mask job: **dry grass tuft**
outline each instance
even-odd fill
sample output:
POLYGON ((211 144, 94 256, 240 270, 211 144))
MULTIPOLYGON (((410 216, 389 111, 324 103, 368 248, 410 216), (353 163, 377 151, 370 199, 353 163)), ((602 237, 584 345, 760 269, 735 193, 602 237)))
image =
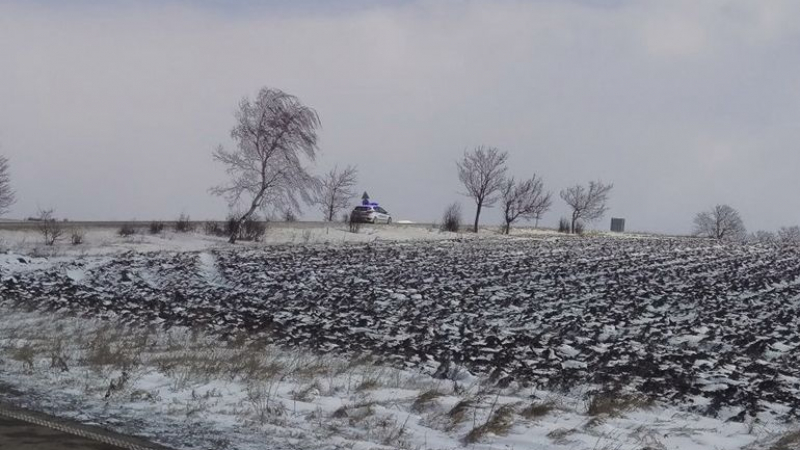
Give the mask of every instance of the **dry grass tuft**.
POLYGON ((314 382, 300 389, 293 392, 292 395, 293 400, 304 402, 307 402, 312 400, 322 392, 323 388, 318 381, 314 381, 314 382))
POLYGON ((337 419, 347 419, 351 426, 355 425, 374 415, 375 413, 374 407, 377 403, 373 401, 369 402, 365 402, 348 405, 344 405, 334 411, 331 417, 337 419))
POLYGON ((502 436, 507 434, 513 426, 515 413, 516 413, 515 406, 511 404, 507 404, 500 407, 492 413, 484 424, 474 428, 467 434, 463 440, 465 444, 473 444, 478 442, 488 434, 492 434, 496 436, 502 436))
POLYGON ((551 439, 554 444, 560 445, 564 445, 568 443, 567 437, 577 431, 573 429, 561 428, 553 430, 547 434, 547 437, 551 439))
POLYGON ((22 363, 26 371, 32 371, 34 367, 34 363, 37 353, 33 346, 28 343, 12 352, 11 358, 22 363))
POLYGON ((447 431, 451 431, 467 420, 469 411, 475 407, 477 402, 475 398, 465 398, 460 401, 447 413, 450 420, 450 424, 447 428, 447 431))
POLYGON ((795 450, 800 449, 800 430, 796 430, 798 431, 789 432, 785 434, 772 445, 769 450, 795 450))
POLYGON ((551 402, 546 402, 542 403, 534 402, 520 412, 520 415, 525 418, 531 420, 537 419, 545 416, 555 409, 555 405, 551 402))
POLYGON ((381 385, 380 381, 376 378, 365 378, 355 389, 356 392, 361 392, 365 391, 374 390, 380 387, 381 385))
POLYGON ((636 394, 627 394, 616 392, 600 393, 593 397, 588 405, 587 411, 587 415, 592 416, 599 416, 616 417, 625 412, 645 408, 652 406, 652 401, 644 396, 636 394))
POLYGON ((417 413, 420 413, 426 410, 435 404, 436 400, 444 395, 444 394, 436 390, 429 390, 419 394, 414 401, 411 406, 411 410, 417 413))
POLYGON ((247 401, 253 414, 258 422, 263 425, 271 422, 285 414, 286 409, 282 402, 276 395, 274 391, 276 385, 259 385, 248 387, 246 401, 247 401))

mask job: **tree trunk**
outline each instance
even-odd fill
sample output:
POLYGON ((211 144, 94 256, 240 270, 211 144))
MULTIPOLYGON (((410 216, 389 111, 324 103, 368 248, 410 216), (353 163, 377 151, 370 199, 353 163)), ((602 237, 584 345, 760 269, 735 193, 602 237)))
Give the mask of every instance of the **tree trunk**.
POLYGON ((504 233, 505 235, 509 235, 510 233, 510 228, 511 222, 507 221, 506 222, 504 229, 504 233))
POLYGON ((263 196, 265 190, 262 190, 252 201, 250 209, 244 214, 236 222, 236 229, 232 231, 231 235, 229 238, 229 243, 234 244, 237 239, 243 223, 257 210, 263 196))
POLYGON ((482 207, 482 203, 478 203, 476 213, 474 224, 474 228, 473 229, 474 233, 478 233, 478 231, 479 219, 482 207))
POLYGON ((577 218, 573 213, 570 229, 570 234, 575 234, 575 226, 577 219, 577 218))

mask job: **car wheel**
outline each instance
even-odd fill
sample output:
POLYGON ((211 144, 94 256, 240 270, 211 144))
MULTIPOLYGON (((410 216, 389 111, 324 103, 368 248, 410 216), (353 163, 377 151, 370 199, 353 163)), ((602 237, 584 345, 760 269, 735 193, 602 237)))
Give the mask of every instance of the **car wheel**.
POLYGON ((387 220, 387 224, 391 224, 392 223, 392 219, 390 216, 387 220))
POLYGON ((376 216, 375 218, 373 218, 372 222, 373 224, 377 224, 378 220, 376 216))

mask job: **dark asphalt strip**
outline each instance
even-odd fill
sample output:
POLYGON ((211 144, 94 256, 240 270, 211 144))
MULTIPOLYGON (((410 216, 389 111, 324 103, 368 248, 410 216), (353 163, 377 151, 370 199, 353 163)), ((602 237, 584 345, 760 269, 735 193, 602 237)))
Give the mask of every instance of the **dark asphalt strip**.
POLYGON ((89 426, 6 405, 0 403, 0 450, 10 449, 21 450, 58 450, 62 449, 101 450, 166 450, 166 447, 153 445, 137 438, 119 435, 97 427, 89 426))

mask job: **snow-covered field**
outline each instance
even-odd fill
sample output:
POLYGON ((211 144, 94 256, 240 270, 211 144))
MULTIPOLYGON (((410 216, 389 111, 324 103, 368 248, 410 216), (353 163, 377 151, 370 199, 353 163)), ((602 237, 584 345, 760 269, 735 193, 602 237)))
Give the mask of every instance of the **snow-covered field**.
MULTIPOLYGON (((162 232, 154 235, 147 233, 147 224, 139 224, 136 234, 126 237, 119 236, 120 225, 91 226, 63 223, 63 237, 53 247, 44 245, 35 225, 30 223, 0 223, 0 250, 21 254, 45 256, 80 256, 114 254, 129 251, 143 252, 166 251, 198 251, 227 246, 226 239, 203 234, 201 224, 196 225, 198 232, 190 233, 162 232), (84 244, 72 245, 69 240, 74 229, 84 234, 84 244)), ((240 246, 252 246, 259 247, 278 244, 300 244, 305 245, 319 243, 337 244, 348 243, 365 243, 381 241, 421 241, 451 239, 455 237, 474 238, 474 234, 463 234, 442 232, 434 225, 378 225, 362 224, 358 233, 350 233, 346 224, 333 223, 326 227, 323 223, 305 223, 299 222, 294 224, 278 223, 270 225, 262 241, 254 244, 240 243, 240 246)), ((518 234, 554 234, 550 231, 521 229, 518 234)), ((480 237, 495 236, 497 230, 482 230, 480 237)))
POLYGON ((271 230, 266 243, 231 246, 218 239, 194 234, 118 237, 110 230, 89 230, 86 244, 44 250, 21 232, 0 231, 8 252, 0 257, 0 395, 31 406, 141 434, 180 448, 310 448, 723 449, 787 449, 800 443, 797 425, 800 412, 800 260, 797 249, 715 244, 693 239, 606 237, 571 239, 545 232, 521 232, 511 236, 450 234, 423 227, 369 227, 358 234, 326 228, 271 230))

